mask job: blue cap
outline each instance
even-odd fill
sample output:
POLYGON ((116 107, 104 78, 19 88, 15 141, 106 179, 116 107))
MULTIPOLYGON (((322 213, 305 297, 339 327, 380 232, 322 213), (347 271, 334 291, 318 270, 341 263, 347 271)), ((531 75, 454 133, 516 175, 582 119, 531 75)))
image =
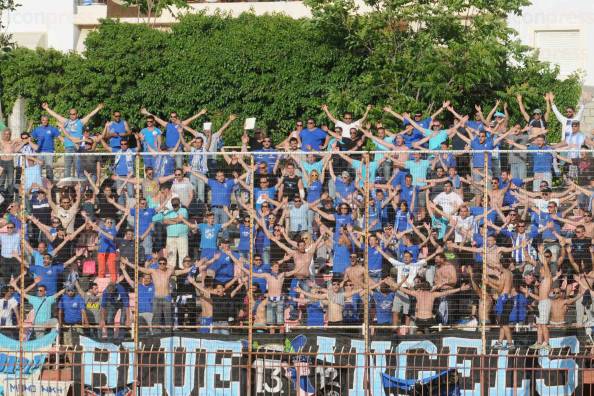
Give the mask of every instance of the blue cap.
POLYGON ((499 112, 495 112, 494 116, 497 117, 505 117, 505 114, 501 112, 497 111, 499 112))

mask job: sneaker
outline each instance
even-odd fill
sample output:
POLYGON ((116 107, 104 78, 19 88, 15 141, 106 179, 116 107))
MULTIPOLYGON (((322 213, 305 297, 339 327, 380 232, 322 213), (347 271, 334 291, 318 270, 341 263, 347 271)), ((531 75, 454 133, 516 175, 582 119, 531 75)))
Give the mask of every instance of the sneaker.
POLYGON ((507 351, 509 350, 509 346, 506 342, 505 344, 501 344, 500 348, 498 349, 502 351, 507 351))
POLYGON ((552 348, 548 345, 549 344, 543 343, 540 348, 540 349, 549 350, 552 348))
POLYGON ((537 343, 534 344, 529 346, 530 349, 534 349, 537 350, 541 348, 541 344, 537 343))
POLYGON ((492 346, 493 349, 500 349, 502 347, 502 343, 500 341, 496 341, 492 346))

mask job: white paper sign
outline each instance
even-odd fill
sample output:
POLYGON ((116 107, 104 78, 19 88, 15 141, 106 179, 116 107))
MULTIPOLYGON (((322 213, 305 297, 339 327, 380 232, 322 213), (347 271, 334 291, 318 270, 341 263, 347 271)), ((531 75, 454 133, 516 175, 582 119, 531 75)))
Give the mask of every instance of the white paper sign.
POLYGON ((212 122, 205 122, 203 125, 203 130, 206 131, 211 131, 212 129, 212 122))
POLYGON ((247 118, 245 121, 244 129, 247 130, 251 130, 255 128, 256 120, 255 116, 251 118, 247 118))
POLYGON ((23 379, 22 383, 18 378, 14 379, 7 379, 4 383, 4 396, 66 396, 73 382, 63 381, 32 381, 23 379))

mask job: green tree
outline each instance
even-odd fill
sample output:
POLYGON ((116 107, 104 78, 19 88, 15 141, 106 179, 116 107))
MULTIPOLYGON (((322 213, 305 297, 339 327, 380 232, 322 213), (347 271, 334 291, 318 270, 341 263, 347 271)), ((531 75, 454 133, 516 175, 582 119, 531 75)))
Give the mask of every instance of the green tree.
POLYGON ((12 39, 12 35, 7 33, 3 32, 6 27, 5 16, 8 12, 14 11, 20 5, 14 0, 0 0, 0 50, 7 51, 15 47, 12 39))
POLYGON ((352 0, 305 0, 314 13, 313 21, 319 29, 327 32, 333 44, 363 58, 365 67, 347 94, 333 97, 334 104, 339 107, 348 107, 350 102, 365 98, 371 102, 390 104, 396 109, 423 110, 428 111, 448 98, 458 110, 471 113, 475 104, 492 105, 496 99, 511 101, 515 89, 529 91, 529 102, 541 98, 547 89, 562 88, 571 92, 566 99, 577 100, 576 93, 579 89, 579 76, 573 76, 564 83, 557 81, 558 70, 537 60, 531 50, 519 42, 514 31, 507 26, 506 17, 511 14, 519 14, 522 7, 529 4, 529 0, 442 0, 428 1, 390 0, 383 2, 375 0, 364 0, 366 12, 362 13, 352 0))

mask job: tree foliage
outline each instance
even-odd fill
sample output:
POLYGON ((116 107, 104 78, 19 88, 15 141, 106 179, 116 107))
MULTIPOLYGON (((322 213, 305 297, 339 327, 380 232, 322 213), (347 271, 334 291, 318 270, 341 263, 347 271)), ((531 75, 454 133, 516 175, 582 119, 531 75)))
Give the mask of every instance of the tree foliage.
MULTIPOLYGON (((517 11, 525 0, 448 0, 417 2, 394 0, 383 2, 370 1, 371 13, 357 14, 352 0, 308 0, 314 12, 314 19, 295 20, 281 15, 256 16, 248 12, 236 18, 221 14, 209 17, 203 14, 185 15, 169 31, 157 30, 145 25, 106 21, 87 37, 84 54, 63 54, 53 50, 16 49, 0 60, 0 98, 5 108, 10 108, 19 95, 28 99, 27 115, 36 119, 41 113, 40 103, 46 101, 62 113, 75 106, 83 115, 101 101, 106 102, 106 110, 93 120, 96 126, 109 118, 108 109, 121 111, 131 124, 142 125, 139 109, 144 106, 162 116, 174 110, 187 117, 205 106, 216 128, 231 112, 243 117, 257 116, 259 126, 268 130, 277 141, 284 138, 296 119, 310 116, 321 118, 320 104, 328 103, 335 112, 350 111, 360 113, 369 102, 376 105, 372 118, 380 119, 381 106, 389 105, 398 110, 430 110, 435 104, 448 99, 462 112, 471 112, 477 102, 487 109, 497 98, 510 102, 517 92, 522 93, 528 108, 544 107, 542 95, 549 90, 556 92, 558 105, 575 104, 580 92, 579 78, 575 77, 559 82, 557 70, 539 61, 513 38, 513 33, 505 24, 504 15, 517 11), (471 25, 458 16, 469 12, 471 5, 474 11, 471 25)), ((225 143, 238 143, 242 125, 236 123, 225 143)))
POLYGON ((0 51, 7 51, 13 48, 14 44, 12 38, 12 34, 4 33, 4 29, 6 28, 5 16, 8 14, 6 13, 16 10, 17 7, 21 5, 14 0, 0 0, 0 51))

